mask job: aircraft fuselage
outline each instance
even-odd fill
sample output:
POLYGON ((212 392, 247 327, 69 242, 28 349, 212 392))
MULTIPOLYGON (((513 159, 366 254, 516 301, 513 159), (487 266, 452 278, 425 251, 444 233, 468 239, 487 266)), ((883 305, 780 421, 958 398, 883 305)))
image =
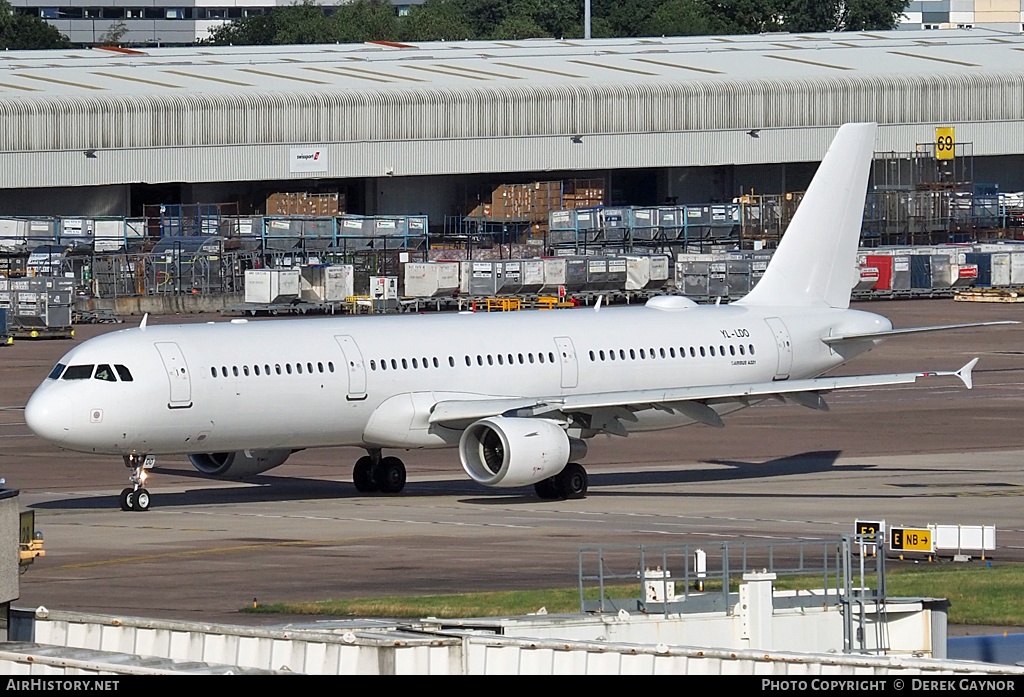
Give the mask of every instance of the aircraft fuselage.
MULTIPOLYGON (((759 383, 817 376, 876 345, 870 340, 837 352, 819 340, 831 334, 882 331, 892 327, 887 318, 859 311, 826 308, 774 308, 728 305, 660 309, 641 307, 494 314, 470 313, 392 317, 252 321, 154 326, 117 331, 83 343, 60 359, 63 366, 111 366, 109 377, 46 379, 26 406, 26 421, 42 437, 67 450, 112 454, 186 454, 261 449, 297 449, 327 446, 422 448, 457 446, 460 432, 427 423, 433 405, 440 401, 525 397, 548 398, 575 394, 693 386, 759 383), (121 379, 116 365, 128 368, 132 380, 121 379)), ((662 429, 694 423, 682 414, 646 409, 627 428, 631 431, 662 429)), ((734 403, 720 406, 720 414, 742 407, 734 403)))

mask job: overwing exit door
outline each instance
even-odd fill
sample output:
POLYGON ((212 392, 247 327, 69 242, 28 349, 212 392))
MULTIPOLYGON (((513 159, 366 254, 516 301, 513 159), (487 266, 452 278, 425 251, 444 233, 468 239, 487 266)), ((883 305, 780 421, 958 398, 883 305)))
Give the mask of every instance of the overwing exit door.
POLYGON ((561 371, 561 387, 566 388, 575 388, 578 383, 578 365, 574 346, 570 338, 566 337, 556 337, 555 342, 558 348, 561 371))

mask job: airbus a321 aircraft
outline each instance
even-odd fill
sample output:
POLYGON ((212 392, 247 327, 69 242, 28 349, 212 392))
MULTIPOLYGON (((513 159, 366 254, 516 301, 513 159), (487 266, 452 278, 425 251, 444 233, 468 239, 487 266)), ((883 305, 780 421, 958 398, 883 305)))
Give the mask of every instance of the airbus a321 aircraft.
POLYGON ((156 456, 186 454, 199 471, 214 478, 242 478, 281 465, 297 450, 329 446, 359 446, 368 452, 355 463, 353 479, 358 491, 399 492, 406 482, 405 465, 384 450, 457 447, 464 470, 475 481, 490 487, 534 487, 542 498, 581 498, 588 488, 587 472, 576 462, 586 454, 586 440, 602 432, 619 435, 698 423, 722 427, 722 415, 773 397, 824 410, 822 394, 839 389, 909 383, 926 376, 956 376, 970 389, 973 360, 958 371, 831 377, 819 376, 894 335, 949 327, 897 330, 882 316, 848 309, 876 124, 849 124, 840 128, 763 278, 749 295, 732 304, 705 307, 679 296, 654 297, 642 307, 496 314, 459 313, 429 316, 261 321, 136 327, 93 338, 68 352, 33 394, 25 409, 26 422, 39 437, 66 450, 123 456, 132 483, 120 496, 124 510, 147 510, 151 498, 144 485, 156 456))

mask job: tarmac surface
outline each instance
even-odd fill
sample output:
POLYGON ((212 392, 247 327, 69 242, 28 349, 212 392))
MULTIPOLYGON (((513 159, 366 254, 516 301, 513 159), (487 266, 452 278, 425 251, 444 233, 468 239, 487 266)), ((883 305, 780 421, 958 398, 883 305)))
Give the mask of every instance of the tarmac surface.
MULTIPOLYGON (((727 417, 725 430, 699 426, 656 433, 593 439, 585 464, 590 474, 590 493, 583 501, 541 501, 531 489, 491 490, 472 483, 463 473, 455 450, 399 452, 410 472, 405 491, 396 496, 358 494, 351 482, 352 464, 363 452, 351 447, 296 452, 286 464, 244 483, 208 480, 195 471, 185 457, 159 458, 149 483, 154 508, 144 513, 122 513, 117 498, 129 475, 119 458, 63 452, 33 437, 24 422, 23 405, 59 358, 78 341, 139 323, 136 317, 121 325, 80 325, 74 340, 20 341, 0 349, 0 475, 36 513, 36 528, 44 533, 46 554, 21 577, 21 597, 14 606, 238 624, 281 624, 289 618, 239 613, 257 598, 259 603, 530 588, 576 587, 580 548, 601 545, 717 545, 803 539, 832 539, 853 531, 855 519, 884 520, 890 525, 995 524, 998 548, 992 562, 1024 561, 1024 423, 1024 324, 898 338, 836 371, 847 374, 956 369, 980 356, 971 392, 953 378, 929 378, 912 386, 857 390, 826 396, 830 413, 770 401, 727 417)), ((861 303, 855 307, 891 317, 896 328, 1003 319, 1024 320, 1024 305, 920 300, 861 303)), ((219 316, 150 317, 150 325, 219 320, 219 316)))

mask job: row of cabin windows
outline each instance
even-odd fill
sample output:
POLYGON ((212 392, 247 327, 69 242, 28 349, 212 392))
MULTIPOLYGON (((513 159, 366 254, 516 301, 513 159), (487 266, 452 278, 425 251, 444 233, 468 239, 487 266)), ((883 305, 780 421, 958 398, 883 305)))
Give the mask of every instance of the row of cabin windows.
POLYGON ((229 367, 221 366, 218 373, 218 367, 211 366, 210 370, 212 378, 235 376, 270 376, 274 374, 281 375, 304 374, 323 373, 328 372, 332 374, 335 370, 333 362, 321 363, 308 362, 304 364, 300 363, 275 364, 272 369, 269 364, 250 366, 246 365, 229 367))
POLYGON ((753 343, 746 345, 719 345, 716 350, 716 346, 679 347, 678 350, 674 347, 655 349, 628 349, 588 351, 591 362, 610 360, 635 360, 639 357, 640 359, 673 358, 685 358, 688 352, 689 357, 724 356, 753 356, 755 352, 753 343))
MULTIPOLYGON (((524 365, 538 363, 555 363, 555 356, 554 352, 540 353, 529 353, 485 355, 479 354, 475 356, 465 355, 464 359, 465 365, 471 367, 475 364, 479 366, 488 365, 513 365, 517 364, 524 365)), ((412 358, 369 360, 370 371, 382 371, 403 369, 438 368, 442 365, 437 357, 429 358, 424 356, 422 359, 412 358)), ((448 356, 447 360, 449 367, 455 367, 457 362, 454 356, 448 356)))

